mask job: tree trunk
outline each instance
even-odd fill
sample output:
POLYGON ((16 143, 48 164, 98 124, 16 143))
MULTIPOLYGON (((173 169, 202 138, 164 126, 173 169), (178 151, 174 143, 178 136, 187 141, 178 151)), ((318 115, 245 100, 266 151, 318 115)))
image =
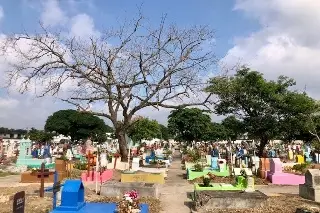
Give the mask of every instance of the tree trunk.
POLYGON ((260 138, 260 142, 258 155, 260 158, 263 157, 264 151, 265 146, 267 145, 269 140, 268 139, 268 138, 263 136, 260 138))
POLYGON ((121 157, 121 161, 123 162, 127 162, 128 158, 128 156, 127 143, 125 139, 125 133, 123 131, 119 131, 117 132, 116 130, 116 136, 118 140, 119 148, 121 157))

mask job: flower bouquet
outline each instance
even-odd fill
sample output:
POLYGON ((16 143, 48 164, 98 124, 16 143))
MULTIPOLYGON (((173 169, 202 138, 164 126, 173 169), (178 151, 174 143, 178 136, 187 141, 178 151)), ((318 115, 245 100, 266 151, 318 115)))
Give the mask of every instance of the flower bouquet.
POLYGON ((131 190, 133 191, 127 192, 125 193, 122 200, 118 203, 117 213, 140 213, 140 208, 138 198, 138 194, 136 190, 131 190))

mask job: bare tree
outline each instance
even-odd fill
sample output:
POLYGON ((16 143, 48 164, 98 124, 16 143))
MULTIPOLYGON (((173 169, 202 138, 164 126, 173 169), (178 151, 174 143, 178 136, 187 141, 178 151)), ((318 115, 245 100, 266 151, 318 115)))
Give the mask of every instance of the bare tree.
POLYGON ((107 118, 114 124, 116 138, 118 139, 122 159, 127 160, 127 145, 125 139, 125 134, 137 112, 147 107, 164 108, 176 108, 208 104, 209 95, 199 99, 205 85, 205 79, 215 59, 210 42, 214 37, 213 31, 204 26, 197 26, 187 29, 180 29, 173 25, 166 26, 164 19, 157 28, 148 27, 141 15, 135 20, 116 29, 107 30, 100 38, 81 39, 75 37, 71 38, 60 34, 53 34, 45 29, 41 33, 34 35, 25 34, 12 36, 6 40, 4 51, 6 55, 14 53, 16 60, 10 63, 10 68, 8 72, 9 86, 18 83, 20 93, 26 92, 36 84, 38 96, 53 95, 70 104, 84 110, 90 104, 102 104, 107 108, 102 111, 91 109, 92 114, 107 118), (21 43, 27 44, 27 48, 21 47, 21 43))

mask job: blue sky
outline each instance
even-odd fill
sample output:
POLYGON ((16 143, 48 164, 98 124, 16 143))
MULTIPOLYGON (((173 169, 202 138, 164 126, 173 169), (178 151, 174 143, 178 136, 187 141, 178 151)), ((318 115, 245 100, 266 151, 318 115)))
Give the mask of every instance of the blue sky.
MULTIPOLYGON (((138 1, 132 0, 90 0, 76 0, 72 1, 66 0, 60 0, 60 7, 63 9, 71 16, 81 13, 85 13, 93 18, 96 28, 101 31, 111 25, 115 25, 118 21, 125 18, 130 19, 136 15, 140 6, 145 17, 149 19, 151 23, 155 25, 159 24, 161 17, 165 14, 167 14, 168 23, 174 23, 182 27, 189 27, 195 25, 207 25, 216 31, 216 52, 218 57, 223 57, 232 46, 234 37, 243 37, 258 29, 258 24, 256 21, 246 18, 242 12, 233 10, 235 4, 235 0, 203 0, 199 1, 189 0, 163 0, 159 1, 151 0, 138 1)), ((41 7, 41 3, 47 0, 17 0, 11 1, 5 0, 1 0, 0 3, 2 5, 5 15, 2 21, 1 27, 2 33, 18 33, 24 30, 32 32, 40 29, 38 24, 42 12, 41 7)))
MULTIPOLYGON (((314 0, 187 0, 79 0, 0 0, 0 39, 9 34, 18 34, 25 31, 29 33, 33 33, 39 31, 39 21, 51 27, 52 30, 58 30, 84 36, 102 33, 104 29, 114 26, 125 19, 131 19, 136 16, 138 7, 142 7, 142 12, 152 25, 158 25, 162 16, 167 14, 167 23, 174 23, 181 27, 191 27, 195 25, 209 25, 216 33, 216 43, 215 52, 220 62, 228 67, 240 62, 264 73, 267 78, 274 78, 282 74, 295 78, 300 88, 307 86, 309 93, 314 97, 318 98, 320 89, 319 75, 320 63, 318 59, 320 52, 320 41, 317 30, 320 26, 320 0, 314 0)), ((9 93, 4 89, 0 89, 0 126, 20 128, 33 127, 42 128, 48 115, 57 110, 68 107, 50 98, 36 99, 32 94, 20 95, 13 92, 9 93)), ((169 111, 163 110, 157 111, 147 108, 142 114, 165 123, 169 111)), ((0 55, 0 75, 4 77, 0 79, 0 83, 4 84, 6 66, 2 65, 2 60, 0 55)))

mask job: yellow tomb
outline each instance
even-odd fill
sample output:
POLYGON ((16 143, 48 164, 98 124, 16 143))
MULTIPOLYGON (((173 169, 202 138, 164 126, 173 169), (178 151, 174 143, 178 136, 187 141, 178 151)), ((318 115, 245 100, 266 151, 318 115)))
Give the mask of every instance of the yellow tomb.
POLYGON ((127 173, 129 174, 123 173, 121 175, 121 182, 136 182, 153 183, 164 184, 165 181, 164 178, 163 174, 155 174, 151 173, 139 174, 133 174, 127 173))
POLYGON ((305 157, 301 155, 297 155, 296 158, 296 163, 300 164, 305 163, 304 158, 305 157))

